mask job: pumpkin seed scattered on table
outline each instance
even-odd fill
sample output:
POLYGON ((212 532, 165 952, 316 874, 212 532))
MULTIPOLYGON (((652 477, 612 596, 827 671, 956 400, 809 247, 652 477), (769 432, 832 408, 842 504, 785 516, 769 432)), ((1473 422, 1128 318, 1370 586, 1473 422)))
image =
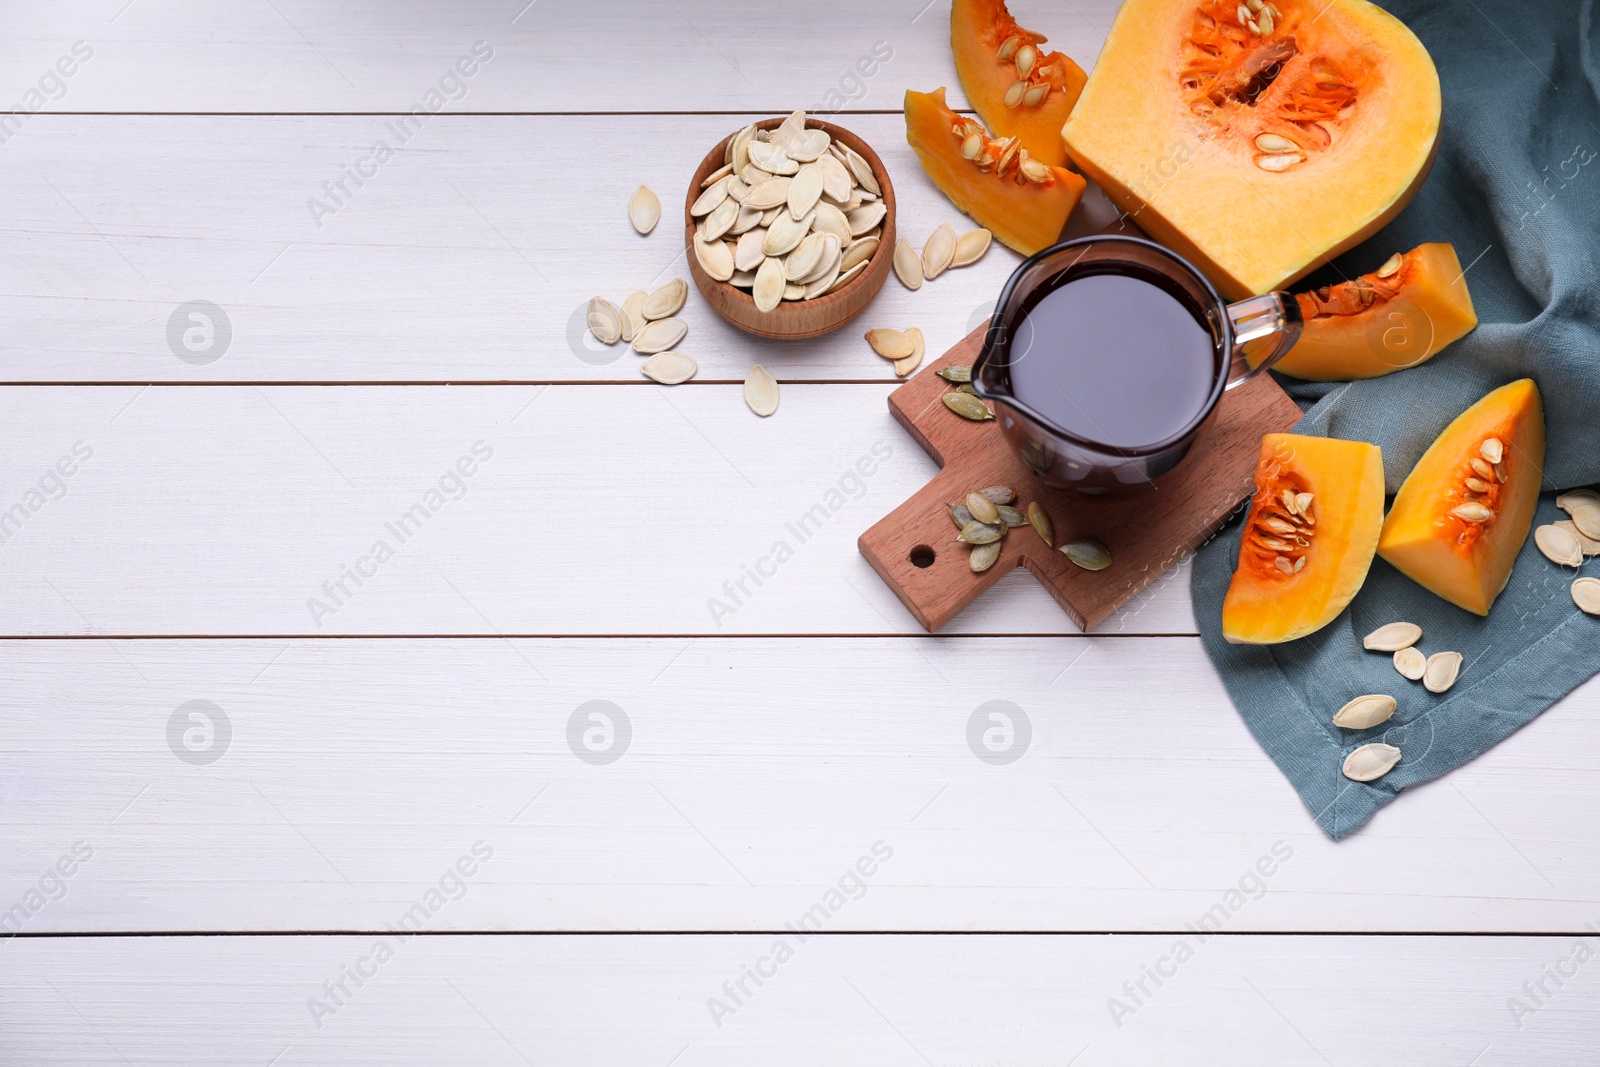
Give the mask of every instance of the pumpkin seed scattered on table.
POLYGON ((647 185, 640 185, 630 200, 629 209, 630 222, 640 235, 648 235, 654 228, 659 220, 661 211, 659 199, 647 185))
POLYGON ((912 342, 912 353, 894 362, 894 373, 901 378, 910 374, 920 367, 925 355, 925 343, 921 329, 913 327, 904 331, 906 335, 912 342))
POLYGON ((1561 566, 1581 567, 1584 557, 1584 552, 1575 530, 1569 531, 1553 524, 1540 525, 1534 532, 1534 540, 1539 551, 1548 559, 1561 566))
POLYGON ((594 297, 589 301, 587 311, 587 322, 589 330, 601 343, 609 346, 616 343, 621 337, 623 328, 621 313, 617 307, 601 297, 594 297))
POLYGON ((694 359, 685 353, 674 351, 667 351, 654 354, 641 365, 641 372, 646 376, 662 384, 677 385, 690 379, 697 373, 698 367, 694 359))
POLYGON ((1600 579, 1593 577, 1583 577, 1574 581, 1570 589, 1571 596, 1575 604, 1585 613, 1591 615, 1600 615, 1600 579))
POLYGON ((1402 755, 1400 748, 1381 743, 1373 743, 1356 748, 1343 760, 1342 773, 1349 779, 1360 782, 1369 782, 1382 777, 1401 761, 1402 755))
POLYGON ((994 413, 974 395, 958 392, 945 393, 941 398, 946 407, 956 414, 971 421, 985 421, 994 419, 994 413))
POLYGON ((865 338, 875 352, 886 359, 897 361, 911 355, 914 350, 914 342, 905 332, 883 328, 876 328, 866 331, 865 338))
POLYGON ((930 281, 934 279, 951 265, 955 254, 956 238, 953 228, 946 224, 941 224, 930 236, 924 246, 921 258, 922 274, 923 278, 930 281))
POLYGON ((897 242, 894 252, 892 264, 894 272, 905 287, 914 291, 920 288, 924 280, 921 258, 912 244, 904 238, 900 238, 897 242))
POLYGON ((1447 651, 1437 653, 1427 658, 1423 678, 1424 687, 1430 692, 1438 694, 1448 691, 1457 680, 1463 659, 1460 653, 1447 651))
POLYGON ((663 352, 673 348, 686 336, 687 326, 682 320, 675 318, 667 318, 648 322, 636 335, 633 342, 633 348, 637 353, 647 355, 663 352))
POLYGON ((687 283, 682 279, 675 279, 649 294, 642 309, 643 318, 651 321, 672 317, 685 306, 687 295, 687 283))
POLYGON ((1037 500, 1029 504, 1027 510, 1027 518, 1030 525, 1042 540, 1050 547, 1054 548, 1054 532, 1053 523, 1045 509, 1037 500))
POLYGON ((1347 729, 1367 729, 1380 724, 1391 718, 1397 709, 1397 702, 1394 697, 1383 694, 1372 694, 1355 698, 1344 705, 1333 717, 1334 724, 1347 729))
POLYGON ((1413 646, 1400 649, 1393 653, 1393 663, 1396 670, 1403 676, 1412 681, 1419 681, 1425 676, 1427 659, 1421 651, 1413 646))
POLYGON ((1109 550, 1097 542, 1085 539, 1068 543, 1060 549, 1072 563, 1085 570, 1096 571, 1103 570, 1110 566, 1112 559, 1109 550))
POLYGON ((992 238, 991 232, 983 227, 964 232, 957 240, 951 266, 957 268, 969 265, 981 258, 990 246, 992 238))
POLYGON ((753 365, 746 378, 743 387, 744 399, 751 410, 760 416, 767 417, 775 413, 779 405, 779 386, 775 378, 760 363, 753 365))
POLYGON ((620 309, 622 324, 621 340, 631 343, 638 330, 643 328, 646 320, 642 310, 650 294, 643 290, 637 290, 625 300, 620 309))
POLYGON ((970 365, 951 364, 938 370, 936 374, 947 381, 954 383, 965 383, 971 381, 971 369, 970 365))
POLYGON ((1422 629, 1415 624, 1401 621, 1384 625, 1370 633, 1363 639, 1363 647, 1368 650, 1388 652, 1393 652, 1413 645, 1422 638, 1422 629))

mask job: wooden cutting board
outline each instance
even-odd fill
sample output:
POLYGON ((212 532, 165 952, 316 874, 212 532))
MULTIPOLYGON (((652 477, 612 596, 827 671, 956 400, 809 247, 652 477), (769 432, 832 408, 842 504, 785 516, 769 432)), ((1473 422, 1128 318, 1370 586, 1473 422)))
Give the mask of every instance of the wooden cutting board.
POLYGON ((1288 430, 1302 417, 1299 408, 1268 375, 1227 392, 1184 461, 1141 495, 1113 500, 1048 487, 1022 463, 1003 437, 997 421, 971 422, 946 409, 940 397, 955 388, 935 373, 951 363, 972 365, 981 349, 986 323, 889 395, 890 411, 943 469, 931 482, 858 538, 860 551, 928 632, 936 631, 1019 564, 1034 574, 1080 628, 1089 631, 1206 540, 1251 491, 1262 434, 1288 430), (1112 565, 1098 573, 1080 569, 1026 526, 1008 531, 1000 559, 984 573, 974 574, 945 505, 962 502, 969 491, 1001 483, 1017 490, 1019 511, 1038 499, 1053 520, 1057 546, 1088 537, 1110 549, 1112 565))

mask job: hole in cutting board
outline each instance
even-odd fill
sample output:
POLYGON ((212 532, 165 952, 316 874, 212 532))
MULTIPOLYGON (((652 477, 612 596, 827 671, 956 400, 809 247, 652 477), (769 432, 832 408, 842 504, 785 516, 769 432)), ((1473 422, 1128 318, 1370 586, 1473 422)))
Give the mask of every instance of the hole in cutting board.
POLYGON ((926 544, 916 545, 910 552, 908 559, 914 566, 920 569, 925 569, 929 567, 935 562, 936 556, 935 550, 926 544))

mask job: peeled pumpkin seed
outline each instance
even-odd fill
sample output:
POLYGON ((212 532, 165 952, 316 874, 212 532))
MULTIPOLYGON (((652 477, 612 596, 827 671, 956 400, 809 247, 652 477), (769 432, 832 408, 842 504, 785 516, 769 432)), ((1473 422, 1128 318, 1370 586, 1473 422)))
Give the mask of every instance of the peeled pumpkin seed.
POLYGON ((1435 693, 1444 693, 1452 687, 1458 677, 1463 658, 1458 652, 1439 652, 1427 658, 1423 678, 1424 687, 1429 691, 1435 693))
POLYGON ((973 492, 968 494, 965 501, 967 507, 975 519, 983 523, 994 524, 1000 521, 996 503, 980 492, 973 492))
POLYGON ((1401 761, 1402 754, 1400 749, 1383 743, 1373 743, 1356 748, 1343 760, 1342 771, 1345 777, 1358 782, 1370 782, 1382 777, 1401 761))
POLYGON ((913 340, 902 331, 883 328, 866 330, 865 338, 875 352, 886 359, 899 360, 911 355, 914 350, 913 340))
POLYGON ((951 364, 934 372, 940 377, 949 382, 956 383, 971 382, 971 369, 970 365, 951 364))
POLYGON ((896 275, 907 288, 914 291, 920 288, 924 279, 921 258, 908 240, 901 238, 897 242, 893 258, 893 268, 896 275))
POLYGON ((1020 528, 1028 523, 1022 512, 1009 505, 995 505, 1002 523, 1007 529, 1020 528))
POLYGON ((676 314, 685 305, 687 294, 687 283, 682 279, 675 279, 648 295, 642 310, 644 319, 651 321, 670 317, 676 314))
POLYGON ((996 504, 1010 504, 1016 501, 1016 491, 1009 486, 1001 485, 994 485, 978 490, 984 497, 996 504))
POLYGON ((975 517, 973 522, 964 527, 958 536, 957 540, 974 545, 981 545, 999 541, 1004 535, 1006 528, 998 523, 986 523, 975 517))
POLYGON ((1422 652, 1414 647, 1406 647, 1396 651, 1393 656, 1393 663, 1397 671, 1403 676, 1413 681, 1418 681, 1423 678, 1426 670, 1426 658, 1422 652))
POLYGON ((636 352, 647 355, 666 351, 672 348, 686 335, 687 327, 682 320, 675 318, 667 318, 648 322, 636 335, 633 342, 633 347, 636 352))
POLYGON ((958 531, 974 521, 970 512, 964 504, 951 504, 946 506, 949 514, 958 531))
POLYGON ((762 417, 771 416, 779 407, 779 387, 775 378, 760 364, 754 364, 743 383, 743 393, 745 401, 752 411, 762 417))
POLYGON ((1112 563, 1110 551, 1094 540, 1078 540, 1065 545, 1060 549, 1072 563, 1085 570, 1098 571, 1106 569, 1112 563))
POLYGON ((947 408, 958 415, 971 421, 986 421, 994 419, 993 412, 974 395, 958 392, 951 392, 943 395, 941 399, 947 408))
POLYGON ((924 246, 921 257, 922 273, 925 280, 932 280, 949 267, 954 257, 957 236, 948 224, 942 224, 933 231, 924 246))
POLYGON ((623 328, 620 310, 604 298, 594 297, 589 301, 587 311, 587 322, 589 330, 602 344, 609 345, 615 344, 621 337, 623 328))
POLYGON ((1373 694, 1358 697, 1346 703, 1333 717, 1334 724, 1347 729, 1367 729, 1387 721, 1397 711, 1397 701, 1391 696, 1380 694, 1373 694))
POLYGON ((990 246, 992 239, 991 231, 983 228, 977 228, 963 233, 956 242, 951 267, 962 267, 971 264, 981 258, 990 246))
POLYGON ((643 328, 646 320, 643 314, 643 307, 650 294, 642 289, 631 294, 623 303, 620 310, 622 325, 621 340, 631 343, 638 330, 643 328))
POLYGON ((643 235, 649 234, 659 221, 661 209, 659 199, 647 185, 640 185, 630 200, 629 209, 630 221, 636 231, 643 235))
POLYGON ((1575 580, 1570 588, 1570 594, 1577 607, 1585 613, 1591 615, 1600 615, 1600 579, 1593 577, 1583 577, 1575 580))
POLYGON ((690 379, 697 373, 698 367, 693 358, 684 353, 673 351, 665 351, 654 354, 641 365, 641 372, 646 376, 662 384, 673 385, 679 384, 690 379))
POLYGON ((1044 540, 1047 546, 1054 547, 1054 533, 1053 523, 1048 514, 1039 502, 1035 501, 1029 504, 1027 510, 1027 520, 1039 537, 1044 540))
POLYGON ((1363 647, 1368 650, 1388 652, 1393 652, 1413 645, 1420 640, 1422 633, 1421 627, 1409 622, 1395 622, 1380 627, 1367 635, 1363 640, 1363 647))
POLYGON ((693 247, 696 259, 708 276, 717 281, 728 281, 735 271, 734 255, 722 241, 706 241, 697 233, 693 241, 693 247))
POLYGON ((1561 566, 1578 567, 1582 565, 1584 555, 1582 547, 1575 534, 1553 524, 1539 526, 1534 533, 1534 540, 1540 552, 1553 562, 1561 566))
POLYGON ((756 308, 763 312, 770 312, 782 302, 786 285, 786 268, 783 260, 775 257, 768 257, 763 260, 756 273, 752 290, 752 295, 756 308))
POLYGON ((969 565, 972 572, 981 573, 993 566, 1000 556, 1003 543, 997 540, 991 543, 974 546, 969 555, 969 565))

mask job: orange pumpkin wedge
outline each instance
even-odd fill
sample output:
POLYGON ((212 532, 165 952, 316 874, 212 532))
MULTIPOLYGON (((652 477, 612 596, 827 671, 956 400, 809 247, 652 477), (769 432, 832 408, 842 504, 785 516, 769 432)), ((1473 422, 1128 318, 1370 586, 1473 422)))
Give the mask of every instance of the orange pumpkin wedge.
POLYGON ((1054 166, 1064 165, 1068 159, 1059 132, 1077 100, 1088 75, 1064 53, 1043 50, 1046 37, 1017 25, 1003 0, 954 0, 951 11, 951 44, 960 85, 981 119, 999 137, 1017 136, 1039 161, 1054 166))
POLYGON ((945 104, 945 88, 930 93, 906 92, 905 101, 907 139, 933 183, 959 208, 1006 245, 1027 256, 1055 243, 1086 186, 1084 179, 1073 172, 1032 159, 1016 137, 1000 141, 989 137, 979 122, 951 111, 945 104))
POLYGON ((1377 270, 1350 281, 1295 295, 1305 323, 1299 341, 1273 369, 1306 380, 1333 381, 1378 377, 1421 364, 1476 327, 1477 319, 1461 266, 1452 244, 1429 243, 1393 257, 1377 270))
POLYGON ((1069 155, 1144 231, 1194 262, 1230 299, 1277 290, 1371 235, 1398 213, 1420 187, 1437 151, 1441 106, 1439 78, 1428 52, 1404 24, 1367 0, 1198 0, 1124 0, 1078 103, 1062 129, 1069 155))
POLYGON ((1222 608, 1222 633, 1232 643, 1274 644, 1301 638, 1324 627, 1339 615, 1363 585, 1377 547, 1383 517, 1384 481, 1380 448, 1368 443, 1290 434, 1264 435, 1255 478, 1255 492, 1242 535, 1238 563, 1222 608))
POLYGON ((1383 527, 1377 553, 1400 571, 1440 597, 1474 614, 1486 615, 1508 581, 1517 556, 1528 535, 1540 492, 1545 444, 1545 429, 1539 387, 1530 379, 1521 379, 1495 390, 1457 417, 1428 448, 1401 486, 1383 527))

